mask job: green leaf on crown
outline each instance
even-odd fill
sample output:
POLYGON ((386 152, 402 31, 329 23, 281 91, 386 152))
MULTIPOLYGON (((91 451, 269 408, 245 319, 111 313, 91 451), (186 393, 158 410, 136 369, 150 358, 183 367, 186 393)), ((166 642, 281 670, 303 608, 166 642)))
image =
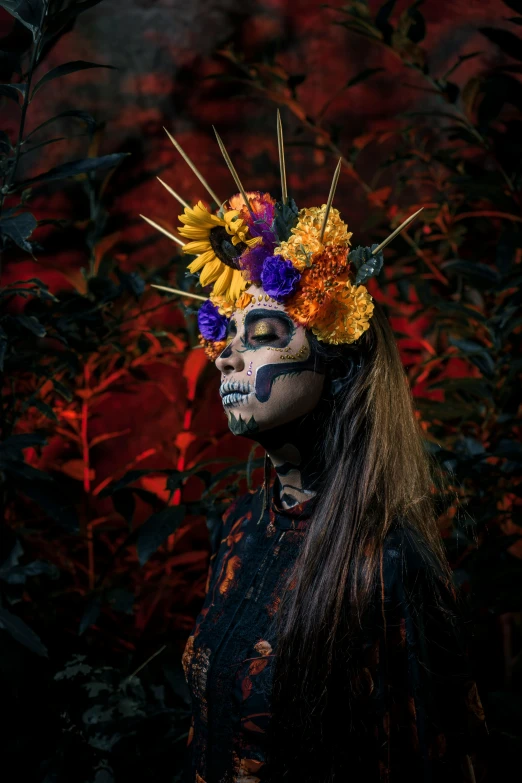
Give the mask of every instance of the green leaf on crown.
POLYGON ((372 276, 376 276, 381 272, 384 261, 382 251, 373 257, 372 252, 379 246, 375 243, 370 247, 364 247, 360 246, 351 251, 349 255, 349 261, 355 266, 357 273, 355 280, 356 285, 362 284, 372 276))
POLYGON ((287 203, 277 202, 275 206, 275 214, 273 226, 274 229, 280 242, 287 241, 290 236, 292 228, 296 225, 298 218, 298 208, 293 198, 287 203))

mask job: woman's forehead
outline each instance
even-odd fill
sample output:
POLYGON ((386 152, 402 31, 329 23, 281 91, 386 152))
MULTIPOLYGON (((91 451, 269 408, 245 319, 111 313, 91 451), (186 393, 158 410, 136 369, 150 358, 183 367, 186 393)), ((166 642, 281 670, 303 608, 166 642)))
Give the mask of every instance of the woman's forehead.
MULTIPOLYGON (((266 316, 269 317, 272 315, 284 314, 289 318, 284 304, 278 302, 268 295, 262 288, 255 286, 250 286, 247 292, 252 295, 252 300, 245 308, 238 308, 234 310, 231 316, 231 321, 235 322, 237 326, 243 324, 249 312, 256 311, 257 314, 260 310, 266 311, 266 316)), ((299 326, 292 321, 296 327, 299 326)))

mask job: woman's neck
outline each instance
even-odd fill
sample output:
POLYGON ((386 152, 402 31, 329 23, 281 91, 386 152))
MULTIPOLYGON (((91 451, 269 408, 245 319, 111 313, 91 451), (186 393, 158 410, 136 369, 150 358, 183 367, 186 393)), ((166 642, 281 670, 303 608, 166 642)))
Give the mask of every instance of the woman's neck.
POLYGON ((296 420, 267 431, 258 433, 256 439, 265 449, 275 469, 281 485, 280 498, 283 508, 289 508, 312 498, 318 491, 323 475, 324 458, 322 448, 324 429, 320 416, 313 412, 296 420))

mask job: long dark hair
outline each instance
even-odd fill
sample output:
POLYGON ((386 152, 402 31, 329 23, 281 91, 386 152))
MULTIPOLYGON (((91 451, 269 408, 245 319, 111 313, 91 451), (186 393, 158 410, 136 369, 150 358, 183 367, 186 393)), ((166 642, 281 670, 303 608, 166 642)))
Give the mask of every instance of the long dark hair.
POLYGON ((285 590, 278 616, 278 647, 274 667, 269 747, 269 759, 274 783, 323 782, 342 779, 335 776, 336 725, 342 724, 345 744, 353 737, 356 750, 357 736, 354 696, 358 674, 357 643, 376 589, 380 591, 380 567, 384 541, 392 525, 406 524, 415 531, 425 550, 449 574, 434 508, 432 464, 424 446, 421 427, 416 419, 412 397, 391 326, 378 302, 368 329, 353 348, 331 349, 327 375, 343 375, 340 365, 356 367, 339 393, 332 397, 324 423, 324 448, 325 479, 298 559, 288 582, 292 589, 285 590), (350 685, 340 698, 336 690, 342 686, 332 675, 336 650, 352 651, 343 664, 350 685))

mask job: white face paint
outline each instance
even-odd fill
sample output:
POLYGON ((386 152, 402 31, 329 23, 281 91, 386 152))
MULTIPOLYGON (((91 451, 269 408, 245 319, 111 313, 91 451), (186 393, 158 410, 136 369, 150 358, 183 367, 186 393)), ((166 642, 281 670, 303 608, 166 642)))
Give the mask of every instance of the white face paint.
POLYGON ((231 431, 255 438, 255 434, 287 423, 310 412, 318 403, 324 386, 324 377, 320 363, 312 353, 306 329, 295 324, 285 310, 284 305, 276 302, 266 295, 261 287, 251 286, 248 290, 255 298, 245 309, 236 309, 230 319, 227 345, 216 361, 216 366, 222 375, 221 396, 231 431))

